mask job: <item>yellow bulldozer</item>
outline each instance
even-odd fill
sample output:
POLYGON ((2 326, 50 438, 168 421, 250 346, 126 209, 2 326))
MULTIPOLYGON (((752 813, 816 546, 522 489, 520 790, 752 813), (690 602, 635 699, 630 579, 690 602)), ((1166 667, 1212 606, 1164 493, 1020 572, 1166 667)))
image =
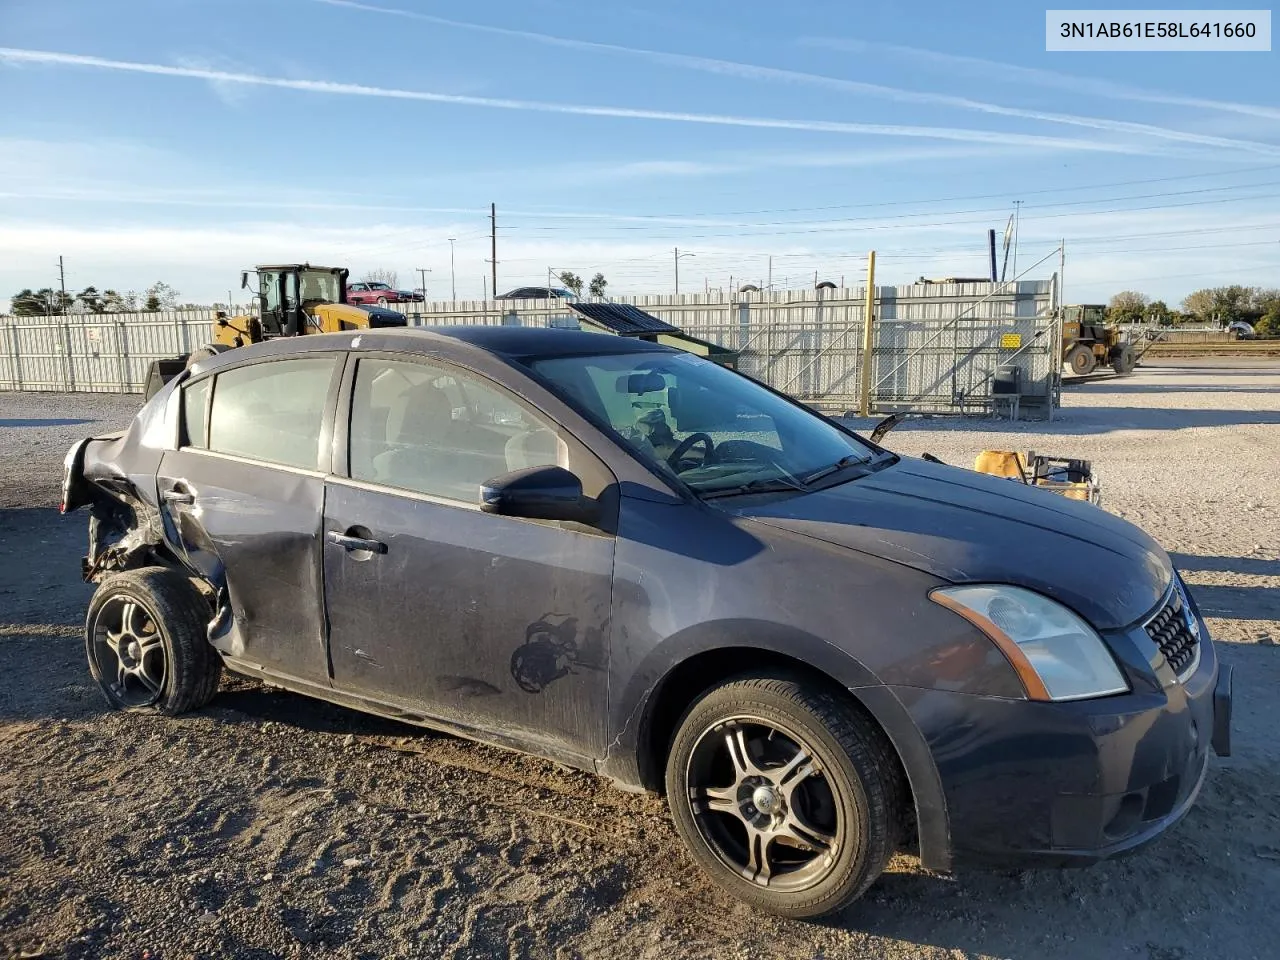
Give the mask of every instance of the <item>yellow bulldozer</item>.
POLYGON ((1062 362, 1077 376, 1088 375, 1101 366, 1109 365, 1117 375, 1128 375, 1136 367, 1138 358, 1132 342, 1123 338, 1118 328, 1105 322, 1106 306, 1100 304, 1064 305, 1062 313, 1062 362))
POLYGON ((278 337, 363 329, 408 326, 404 314, 382 307, 347 303, 347 268, 302 264, 261 265, 241 273, 241 289, 249 289, 251 273, 257 276, 257 312, 232 317, 218 310, 213 318, 210 341, 184 356, 153 361, 148 372, 145 395, 148 399, 182 370, 226 350, 278 337))

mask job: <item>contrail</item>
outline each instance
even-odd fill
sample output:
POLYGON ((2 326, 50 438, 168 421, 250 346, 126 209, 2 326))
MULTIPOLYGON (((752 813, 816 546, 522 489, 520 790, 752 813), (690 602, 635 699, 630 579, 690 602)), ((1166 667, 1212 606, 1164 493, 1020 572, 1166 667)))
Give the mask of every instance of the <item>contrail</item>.
MULTIPOLYGON (((1012 107, 945 94, 917 91, 793 70, 558 36, 536 32, 456 20, 409 10, 380 6, 349 0, 312 0, 326 5, 406 18, 449 27, 510 37, 569 48, 640 57, 654 62, 712 73, 749 79, 781 81, 869 95, 890 100, 943 106, 995 115, 1153 137, 1178 142, 1271 155, 1278 155, 1274 145, 1183 131, 1149 124, 1012 107)), ((812 44, 840 48, 840 41, 816 41, 812 44)), ((1200 101, 1198 105, 1207 105, 1213 101, 1200 101)), ((1184 102, 1176 99, 1162 102, 1184 102)))
POLYGON ((976 67, 987 73, 1011 78, 1047 87, 1089 95, 1136 102, 1165 104, 1232 113, 1280 121, 1280 109, 1252 104, 1171 94, 1129 86, 1101 79, 1088 78, 968 56, 945 53, 913 47, 838 38, 813 37, 800 40, 801 44, 843 51, 860 52, 876 49, 939 63, 976 67))
POLYGON ((819 120, 804 120, 712 114, 485 97, 399 89, 329 81, 293 79, 245 73, 111 59, 69 53, 0 47, 0 60, 16 63, 33 63, 72 66, 260 86, 326 94, 408 100, 508 110, 782 130, 916 138, 1005 145, 1017 145, 1112 153, 1137 154, 1151 152, 1140 146, 1037 135, 945 127, 876 124, 819 120))

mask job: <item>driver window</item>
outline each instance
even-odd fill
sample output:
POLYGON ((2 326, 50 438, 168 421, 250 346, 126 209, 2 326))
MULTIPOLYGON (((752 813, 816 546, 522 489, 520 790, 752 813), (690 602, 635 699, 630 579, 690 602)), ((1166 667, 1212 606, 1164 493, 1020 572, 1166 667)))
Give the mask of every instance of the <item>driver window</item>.
POLYGON ((408 361, 361 359, 357 369, 350 424, 350 472, 351 478, 475 504, 483 482, 514 470, 546 465, 568 466, 568 449, 552 425, 491 383, 462 371, 408 361))

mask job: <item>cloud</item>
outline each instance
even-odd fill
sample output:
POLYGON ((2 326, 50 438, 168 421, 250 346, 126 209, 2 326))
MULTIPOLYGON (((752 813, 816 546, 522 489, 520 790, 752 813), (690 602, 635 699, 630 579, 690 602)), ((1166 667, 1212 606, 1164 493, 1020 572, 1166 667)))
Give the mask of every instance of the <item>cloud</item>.
POLYGON ((450 19, 420 12, 380 6, 348 0, 312 0, 322 4, 411 19, 434 24, 575 49, 641 57, 653 62, 734 77, 808 85, 905 102, 942 106, 994 115, 1136 135, 1230 150, 1241 150, 1268 155, 1280 155, 1280 148, 1269 144, 1184 131, 1149 124, 1013 107, 946 94, 911 90, 793 70, 572 38, 450 19))
POLYGON ((1037 68, 1032 68, 968 56, 944 53, 914 47, 840 38, 810 37, 799 40, 802 45, 852 52, 876 50, 952 66, 968 67, 979 73, 1097 97, 1211 110, 1280 121, 1280 108, 1172 94, 1138 88, 1103 79, 1080 77, 1037 68))
MULTIPOLYGON (((69 285, 139 289, 162 278, 195 302, 223 299, 246 263, 303 260, 349 266, 356 274, 383 265, 410 277, 417 266, 433 268, 428 281, 432 290, 448 289, 450 237, 455 237, 459 295, 478 298, 489 252, 482 216, 473 214, 437 219, 430 227, 411 214, 309 224, 249 217, 212 225, 200 218, 173 225, 122 222, 77 211, 63 219, 56 210, 0 220, 0 292, 45 285, 59 254, 66 257, 69 285)), ((499 284, 538 283, 550 265, 582 272, 602 270, 618 292, 657 293, 671 290, 671 243, 697 254, 680 266, 691 287, 701 287, 704 276, 723 286, 730 276, 761 278, 773 254, 775 278, 853 275, 863 270, 861 256, 849 252, 877 249, 878 271, 887 283, 907 282, 921 275, 952 275, 985 269, 985 225, 959 213, 920 220, 884 214, 792 232, 784 228, 737 235, 730 229, 673 223, 681 218, 632 218, 640 228, 614 234, 607 220, 547 218, 567 226, 542 233, 534 212, 499 229, 499 284)), ((1085 210, 1054 216, 1030 206, 1023 209, 1019 264, 1024 267, 1054 250, 1061 236, 1067 237, 1067 277, 1075 300, 1091 301, 1129 285, 1172 301, 1212 277, 1261 284, 1280 266, 1280 243, 1266 240, 1274 231, 1278 206, 1273 202, 1263 205, 1141 210, 1085 210)), ((1045 278, 1056 266, 1056 257, 1032 276, 1045 278)))

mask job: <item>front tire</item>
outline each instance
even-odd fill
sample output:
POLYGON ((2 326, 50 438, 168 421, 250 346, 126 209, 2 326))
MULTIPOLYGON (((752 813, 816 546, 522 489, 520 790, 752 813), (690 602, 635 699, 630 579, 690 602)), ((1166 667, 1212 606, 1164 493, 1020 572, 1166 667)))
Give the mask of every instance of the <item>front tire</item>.
POLYGON ((1073 373, 1079 376, 1087 375, 1095 369, 1096 359, 1090 347, 1084 344, 1077 344, 1068 355, 1067 362, 1073 373))
POLYGON ((209 606, 184 577, 166 567, 150 567, 111 574, 101 582, 91 601, 86 619, 86 653, 91 673, 112 709, 175 715, 204 707, 217 692, 223 661, 208 643, 206 629, 210 614, 209 606))
POLYGON ((666 775, 668 799, 678 833, 695 860, 719 887, 763 911, 792 918, 812 918, 838 911, 861 896, 880 875, 897 846, 902 802, 902 781, 890 746, 880 730, 845 700, 806 681, 781 675, 744 677, 712 689, 691 706, 680 723, 669 754, 666 775))
POLYGON ((388 298, 384 297, 378 297, 376 302, 378 307, 387 308, 389 304, 388 298))
POLYGON ((1136 360, 1132 345, 1127 343, 1117 348, 1111 363, 1114 372, 1118 375, 1124 376, 1132 373, 1136 365, 1136 360))

